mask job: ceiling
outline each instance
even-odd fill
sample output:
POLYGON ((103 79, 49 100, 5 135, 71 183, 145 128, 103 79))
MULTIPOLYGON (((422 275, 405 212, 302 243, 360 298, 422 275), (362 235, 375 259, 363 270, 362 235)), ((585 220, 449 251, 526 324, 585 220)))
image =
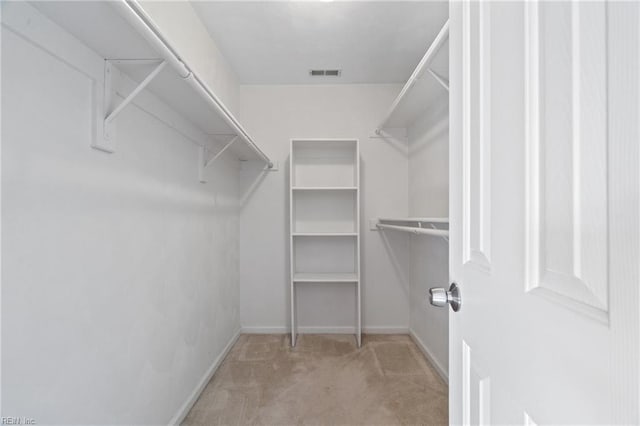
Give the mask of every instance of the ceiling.
POLYGON ((326 1, 193 1, 193 6, 218 46, 236 73, 241 84, 333 84, 402 83, 406 81, 448 17, 448 2, 442 1, 326 1), (342 69, 341 77, 309 77, 310 69, 342 69))

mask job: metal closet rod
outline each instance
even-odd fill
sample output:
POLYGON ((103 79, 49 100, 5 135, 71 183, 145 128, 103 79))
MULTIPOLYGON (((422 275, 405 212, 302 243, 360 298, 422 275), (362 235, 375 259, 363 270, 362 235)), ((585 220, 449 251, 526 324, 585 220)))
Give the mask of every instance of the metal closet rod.
POLYGON ((393 222, 397 223, 408 222, 433 223, 449 223, 448 217, 440 217, 422 218, 411 217, 407 218, 379 218, 378 221, 383 222, 393 222))
POLYGON ((440 229, 435 226, 435 224, 448 224, 450 219, 443 217, 433 217, 431 218, 379 218, 376 225, 378 229, 386 229, 411 233, 416 234, 433 235, 443 237, 447 242, 449 233, 448 229, 440 229), (423 227, 422 224, 428 224, 430 228, 423 227), (417 226, 413 225, 405 225, 405 223, 417 224, 417 226))
POLYGON ((180 56, 172 45, 163 37, 161 32, 151 17, 146 13, 137 0, 121 0, 116 4, 121 9, 122 15, 142 36, 148 42, 159 52, 164 59, 174 67, 180 76, 184 79, 204 98, 210 103, 223 119, 252 150, 267 163, 268 168, 273 168, 273 163, 256 144, 218 97, 209 88, 191 69, 180 56))
POLYGON ((405 232, 416 234, 420 234, 440 236, 445 237, 449 235, 449 231, 447 230, 423 228, 385 224, 380 223, 376 225, 379 229, 387 229, 405 232))

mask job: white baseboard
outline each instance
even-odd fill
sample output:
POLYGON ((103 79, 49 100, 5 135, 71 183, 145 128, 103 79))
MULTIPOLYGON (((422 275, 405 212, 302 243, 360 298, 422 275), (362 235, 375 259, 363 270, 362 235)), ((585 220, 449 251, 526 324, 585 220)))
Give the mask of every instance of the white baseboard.
POLYGON ((179 425, 186 417, 204 389, 215 373, 222 362, 238 339, 241 334, 241 330, 238 330, 229 341, 221 353, 214 361, 203 377, 172 419, 170 420, 169 425, 179 425))
MULTIPOLYGON (((298 334, 355 334, 355 328, 347 326, 343 327, 304 327, 298 327, 298 334)), ((242 327, 241 332, 243 334, 289 334, 291 330, 287 327, 242 327)), ((366 327, 361 330, 365 334, 409 334, 409 327, 366 327)))
POLYGON ((400 326, 396 327, 392 326, 381 326, 379 327, 373 326, 369 327, 364 327, 362 332, 366 334, 402 334, 407 335, 409 332, 409 328, 400 326))
POLYGON ((290 333, 288 329, 284 327, 280 327, 276 326, 272 327, 263 327, 259 326, 253 327, 252 326, 248 327, 241 327, 241 334, 285 334, 290 333))
POLYGON ((409 329, 409 334, 414 342, 421 350, 425 356, 434 367, 439 376, 448 384, 448 372, 435 357, 424 343, 412 329, 409 329))

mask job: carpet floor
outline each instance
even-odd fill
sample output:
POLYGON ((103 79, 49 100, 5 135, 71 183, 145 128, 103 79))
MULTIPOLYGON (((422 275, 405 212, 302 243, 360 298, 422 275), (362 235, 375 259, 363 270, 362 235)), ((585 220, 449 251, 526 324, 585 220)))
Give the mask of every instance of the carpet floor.
POLYGON ((299 335, 296 348, 290 348, 288 335, 242 335, 223 362, 184 421, 183 425, 430 425, 448 424, 448 388, 410 338, 404 335, 364 335, 362 347, 357 349, 352 335, 299 335))

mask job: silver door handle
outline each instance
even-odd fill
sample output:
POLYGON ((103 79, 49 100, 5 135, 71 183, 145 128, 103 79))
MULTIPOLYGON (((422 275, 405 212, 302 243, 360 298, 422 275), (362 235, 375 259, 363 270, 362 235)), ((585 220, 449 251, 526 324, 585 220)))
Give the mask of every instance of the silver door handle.
POLYGON ((443 288, 432 288, 429 290, 430 296, 430 301, 431 305, 439 307, 445 306, 449 304, 454 312, 458 312, 460 310, 462 302, 461 297, 460 290, 456 283, 452 283, 448 291, 443 288))

